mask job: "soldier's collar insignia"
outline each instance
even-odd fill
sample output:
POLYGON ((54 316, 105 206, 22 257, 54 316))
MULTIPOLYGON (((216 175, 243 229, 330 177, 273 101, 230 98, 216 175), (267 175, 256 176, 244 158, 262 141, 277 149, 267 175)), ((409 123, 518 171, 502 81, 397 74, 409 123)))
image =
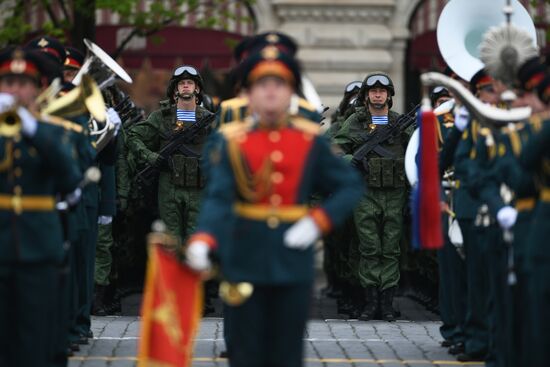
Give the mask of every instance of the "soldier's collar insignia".
POLYGON ((263 58, 268 60, 272 60, 276 59, 279 55, 279 50, 274 46, 268 46, 264 48, 261 53, 263 58))
POLYGON ((41 38, 39 42, 37 44, 41 47, 46 47, 49 43, 45 38, 41 38))

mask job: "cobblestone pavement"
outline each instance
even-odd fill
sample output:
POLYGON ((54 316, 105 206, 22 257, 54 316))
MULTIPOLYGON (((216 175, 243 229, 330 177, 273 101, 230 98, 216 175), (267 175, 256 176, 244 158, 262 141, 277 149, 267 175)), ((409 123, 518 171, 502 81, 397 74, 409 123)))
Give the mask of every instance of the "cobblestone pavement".
MULTIPOLYGON (((465 364, 456 362, 439 344, 441 339, 438 329, 441 323, 437 321, 408 321, 402 320, 392 323, 380 321, 362 322, 361 321, 332 319, 324 320, 319 319, 310 321, 306 336, 306 367, 382 366, 386 367, 409 366, 443 366, 464 365, 483 366, 483 364, 465 364)), ((95 317, 92 326, 95 338, 70 360, 69 367, 124 367, 136 365, 136 353, 139 329, 139 318, 124 316, 116 317, 95 317)), ((227 361, 217 357, 224 348, 223 337, 223 323, 221 318, 204 318, 196 340, 193 366, 227 366, 227 361)))

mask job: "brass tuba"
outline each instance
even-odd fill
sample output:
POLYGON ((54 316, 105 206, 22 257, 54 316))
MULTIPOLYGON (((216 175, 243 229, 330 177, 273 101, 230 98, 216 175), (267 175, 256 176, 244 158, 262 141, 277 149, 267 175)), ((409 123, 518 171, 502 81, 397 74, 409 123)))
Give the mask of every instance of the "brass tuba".
MULTIPOLYGON (((115 100, 123 93, 115 84, 116 80, 120 79, 130 84, 133 82, 132 79, 124 69, 99 46, 87 39, 82 40, 88 49, 88 54, 82 67, 73 80, 73 84, 78 85, 82 82, 84 75, 89 75, 97 84, 99 89, 103 95, 106 102, 107 107, 113 107, 120 114, 119 104, 115 100)), ((90 134, 98 137, 96 144, 97 151, 101 151, 111 140, 116 135, 116 128, 114 124, 107 119, 96 119, 94 118, 90 120, 90 134)))
MULTIPOLYGON (((484 65, 480 58, 487 46, 482 47, 488 34, 495 31, 495 28, 504 24, 515 27, 524 33, 530 35, 532 44, 536 38, 536 30, 533 22, 527 10, 516 0, 494 0, 481 2, 477 0, 456 0, 448 2, 440 16, 437 27, 437 38, 439 49, 446 62, 453 71, 464 80, 469 81, 484 65), (499 9, 505 10, 500 13, 499 9)), ((434 72, 429 72, 421 75, 421 82, 424 88, 424 96, 428 94, 428 87, 444 86, 453 94, 454 99, 443 104, 435 112, 446 108, 450 110, 457 104, 464 105, 476 120, 491 128, 496 128, 506 125, 511 122, 517 122, 525 120, 531 116, 532 110, 528 107, 505 110, 484 104, 459 82, 443 74, 434 72)), ((407 147, 405 158, 405 173, 412 186, 418 182, 416 161, 416 156, 420 142, 418 131, 415 131, 407 147)))

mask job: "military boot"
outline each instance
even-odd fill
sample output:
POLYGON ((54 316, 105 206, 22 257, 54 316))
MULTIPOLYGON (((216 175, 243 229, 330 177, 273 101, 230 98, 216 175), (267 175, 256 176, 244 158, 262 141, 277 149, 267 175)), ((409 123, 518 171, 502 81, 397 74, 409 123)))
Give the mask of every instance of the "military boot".
POLYGON ((366 303, 364 308, 358 320, 367 321, 374 319, 379 310, 379 301, 378 288, 370 286, 365 289, 366 303))
POLYGON ((382 319, 386 321, 395 321, 395 317, 396 313, 393 307, 393 299, 396 291, 396 287, 391 287, 386 289, 381 292, 381 311, 382 319))
POLYGON ((105 309, 105 293, 107 288, 108 287, 103 285, 99 285, 95 284, 95 290, 92 311, 92 315, 99 316, 106 316, 107 314, 106 310, 105 309))
POLYGON ((364 289, 360 286, 356 286, 352 288, 351 305, 351 309, 349 315, 349 319, 359 319, 363 311, 365 306, 364 293, 364 289))

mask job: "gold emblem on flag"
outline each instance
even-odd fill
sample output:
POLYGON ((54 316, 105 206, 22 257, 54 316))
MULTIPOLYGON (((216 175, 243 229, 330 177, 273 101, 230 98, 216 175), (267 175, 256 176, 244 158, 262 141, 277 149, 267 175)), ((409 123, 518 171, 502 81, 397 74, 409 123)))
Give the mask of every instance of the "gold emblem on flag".
POLYGON ((153 310, 152 319, 160 324, 173 345, 180 345, 183 337, 180 327, 181 324, 176 304, 176 297, 173 291, 166 291, 166 295, 162 303, 158 307, 153 310))

